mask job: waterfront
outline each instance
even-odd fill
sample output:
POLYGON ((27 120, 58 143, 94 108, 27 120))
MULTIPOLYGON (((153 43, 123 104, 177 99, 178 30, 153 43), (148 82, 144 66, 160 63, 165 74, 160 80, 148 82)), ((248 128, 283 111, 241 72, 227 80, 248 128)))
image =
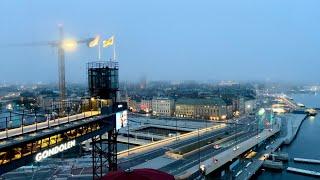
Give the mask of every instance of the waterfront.
MULTIPOLYGON (((320 159, 320 155, 319 136, 318 136, 320 129, 320 117, 319 115, 315 117, 310 117, 305 120, 302 124, 301 128, 297 135, 295 140, 288 146, 283 146, 282 151, 289 153, 289 158, 294 158, 298 157, 301 158, 320 159)), ((259 180, 267 180, 271 179, 276 180, 284 180, 288 179, 295 180, 304 179, 311 180, 316 178, 312 177, 289 173, 285 170, 281 172, 261 171, 261 174, 256 178, 259 180)), ((294 94, 296 95, 291 95, 294 99, 297 102, 305 104, 308 107, 320 107, 320 95, 302 94, 294 94)), ((310 164, 295 163, 291 161, 287 164, 291 167, 293 167, 305 169, 317 171, 320 171, 320 165, 310 164)))

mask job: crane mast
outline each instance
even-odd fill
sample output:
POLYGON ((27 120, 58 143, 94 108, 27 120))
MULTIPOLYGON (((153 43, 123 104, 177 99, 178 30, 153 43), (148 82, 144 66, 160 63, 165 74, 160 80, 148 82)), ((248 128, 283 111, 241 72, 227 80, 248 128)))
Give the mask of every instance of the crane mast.
POLYGON ((59 85, 60 99, 61 101, 65 100, 66 95, 65 78, 65 54, 64 49, 62 44, 64 39, 64 36, 63 27, 60 23, 59 28, 59 35, 58 52, 58 77, 59 85))
MULTIPOLYGON (((59 31, 59 39, 55 41, 44 41, 27 43, 9 44, 4 45, 3 47, 28 47, 45 46, 49 46, 55 48, 57 48, 58 52, 58 80, 59 96, 60 102, 62 102, 66 99, 66 92, 65 71, 65 54, 66 48, 64 42, 65 44, 63 25, 61 24, 58 25, 59 31)), ((92 38, 87 38, 73 41, 76 44, 87 44, 94 40, 97 37, 90 37, 92 38)), ((63 102, 61 105, 63 106, 63 102)), ((63 109, 63 107, 62 106, 62 111, 63 109)))

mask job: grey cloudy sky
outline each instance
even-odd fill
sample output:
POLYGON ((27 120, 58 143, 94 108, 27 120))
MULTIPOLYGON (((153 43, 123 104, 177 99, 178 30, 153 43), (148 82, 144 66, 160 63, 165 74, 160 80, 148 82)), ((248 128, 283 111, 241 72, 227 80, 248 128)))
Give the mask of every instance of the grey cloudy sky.
MULTIPOLYGON (((316 0, 297 1, 293 0, 242 0, 238 1, 230 0, 217 1, 213 0, 201 1, 173 0, 149 1, 151 0, 104 1, 93 0, 87 1, 75 0, 35 1, 2 0, 0 4, 0 80, 8 82, 57 82, 57 53, 55 49, 48 47, 24 47, 6 48, 2 46, 8 43, 20 43, 53 40, 58 38, 57 24, 63 23, 67 37, 80 39, 100 34, 104 39, 114 34, 116 38, 116 48, 121 70, 121 80, 135 80, 145 75, 150 80, 273 80, 307 82, 319 82, 320 30, 320 1, 316 0)), ((66 54, 67 82, 85 82, 85 62, 97 60, 97 49, 90 49, 81 44, 76 51, 66 54)), ((104 49, 103 56, 106 60, 112 56, 111 49, 104 49)))

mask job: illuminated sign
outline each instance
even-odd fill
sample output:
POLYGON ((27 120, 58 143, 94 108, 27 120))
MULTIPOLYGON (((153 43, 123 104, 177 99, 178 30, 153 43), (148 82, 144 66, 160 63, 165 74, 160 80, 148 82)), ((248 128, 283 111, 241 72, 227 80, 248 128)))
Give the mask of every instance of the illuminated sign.
POLYGON ((67 142, 52 148, 44 151, 42 152, 37 153, 35 157, 35 161, 37 161, 37 162, 47 158, 56 154, 62 152, 71 148, 75 146, 76 145, 76 141, 74 140, 67 142))
POLYGON ((116 129, 119 130, 121 128, 126 127, 128 122, 127 115, 127 110, 119 112, 116 113, 116 129))

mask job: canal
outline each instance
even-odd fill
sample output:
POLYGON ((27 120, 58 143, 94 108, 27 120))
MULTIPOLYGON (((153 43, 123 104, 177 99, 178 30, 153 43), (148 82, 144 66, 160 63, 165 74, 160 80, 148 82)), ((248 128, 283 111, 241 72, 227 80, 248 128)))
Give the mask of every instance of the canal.
MULTIPOLYGON (((292 144, 288 146, 283 146, 282 151, 289 153, 289 157, 292 158, 296 157, 305 158, 316 159, 320 159, 320 114, 315 117, 310 117, 305 120, 302 124, 301 128, 292 144)), ((295 174, 289 173, 285 171, 280 172, 264 171, 260 171, 261 174, 256 178, 259 180, 288 180, 286 179, 295 180, 301 180, 299 179, 308 180, 312 180, 316 178, 312 177, 295 174)), ((308 107, 320 107, 320 95, 304 94, 297 94, 291 95, 297 103, 302 103, 308 107)), ((293 162, 289 162, 288 165, 292 167, 317 171, 320 171, 320 165, 308 164, 297 163, 293 162)))

